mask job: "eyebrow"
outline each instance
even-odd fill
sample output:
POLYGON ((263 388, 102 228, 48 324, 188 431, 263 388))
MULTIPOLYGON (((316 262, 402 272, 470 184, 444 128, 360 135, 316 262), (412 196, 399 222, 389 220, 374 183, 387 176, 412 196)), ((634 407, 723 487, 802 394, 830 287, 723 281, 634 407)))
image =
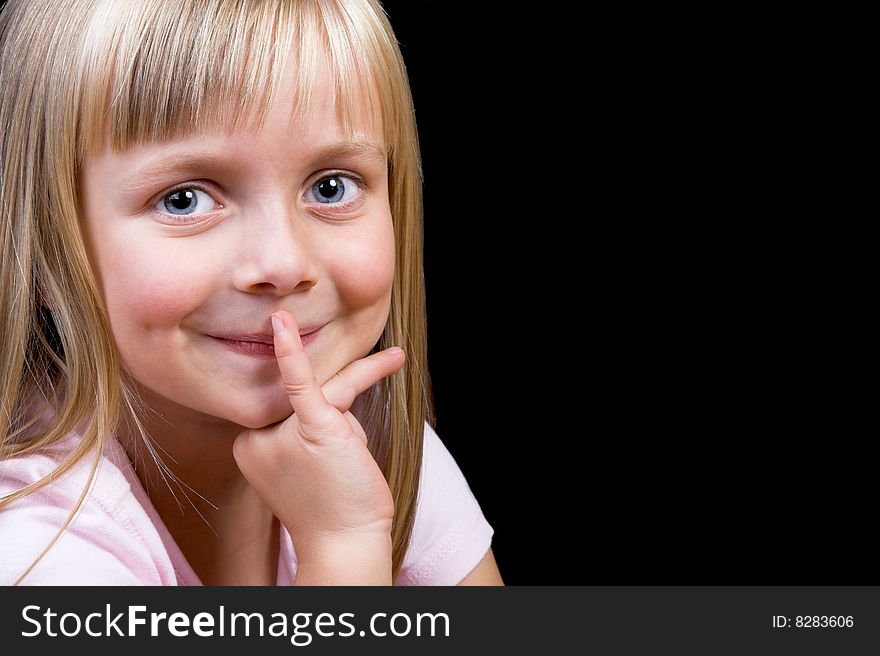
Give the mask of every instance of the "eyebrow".
MULTIPOLYGON (((189 153, 151 159, 138 168, 121 183, 126 187, 135 190, 143 189, 151 186, 171 173, 197 169, 203 170, 228 171, 241 166, 234 159, 211 152, 189 153)), ((362 138, 338 141, 323 146, 306 155, 304 161, 309 164, 330 160, 359 158, 369 164, 385 167, 388 163, 388 152, 373 140, 362 138)))

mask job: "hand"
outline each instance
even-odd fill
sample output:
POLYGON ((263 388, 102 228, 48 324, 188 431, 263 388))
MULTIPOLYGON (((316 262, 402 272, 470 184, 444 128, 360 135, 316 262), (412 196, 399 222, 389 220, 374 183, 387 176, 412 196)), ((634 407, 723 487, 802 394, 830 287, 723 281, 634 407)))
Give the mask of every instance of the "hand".
POLYGON ((283 384, 294 412, 285 420, 265 428, 245 430, 236 437, 232 452, 241 472, 290 533, 298 556, 334 541, 355 542, 365 537, 390 535, 394 511, 394 502, 388 485, 377 463, 368 450, 365 431, 349 410, 356 397, 381 379, 399 370, 405 361, 404 352, 398 349, 389 349, 352 362, 319 388, 300 338, 298 325, 288 312, 279 312, 272 316, 282 321, 283 330, 274 334, 274 346, 283 384))

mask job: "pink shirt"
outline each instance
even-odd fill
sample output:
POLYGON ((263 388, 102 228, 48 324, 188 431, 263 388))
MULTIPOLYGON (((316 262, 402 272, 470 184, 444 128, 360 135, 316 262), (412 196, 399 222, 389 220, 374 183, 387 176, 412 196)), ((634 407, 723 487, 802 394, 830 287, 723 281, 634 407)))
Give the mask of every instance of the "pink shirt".
MULTIPOLYGON (((122 446, 112 436, 101 459, 95 482, 80 511, 56 543, 22 583, 29 585, 202 585, 165 526, 140 483, 122 446)), ((457 464, 433 429, 426 423, 420 492, 411 542, 398 581, 400 585, 457 585, 479 562, 491 546, 492 530, 457 464)), ((65 476, 0 512, 0 585, 11 585, 42 551, 73 508, 87 481, 92 461, 90 455, 65 476)), ((0 496, 4 496, 46 476, 55 469, 58 457, 40 454, 0 461, 0 496)), ((289 534, 282 525, 277 585, 291 585, 296 572, 297 560, 289 534)), ((81 436, 74 434, 62 443, 64 450, 76 444, 81 436)))

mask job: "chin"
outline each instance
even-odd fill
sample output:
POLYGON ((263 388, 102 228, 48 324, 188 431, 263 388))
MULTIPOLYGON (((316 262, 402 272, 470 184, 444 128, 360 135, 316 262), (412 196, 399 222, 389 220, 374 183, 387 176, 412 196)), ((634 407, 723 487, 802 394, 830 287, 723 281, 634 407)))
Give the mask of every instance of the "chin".
POLYGON ((274 400, 269 401, 257 399, 253 404, 244 404, 231 408, 227 408, 224 418, 247 429, 259 429, 283 421, 293 413, 289 400, 285 397, 279 400, 274 400))

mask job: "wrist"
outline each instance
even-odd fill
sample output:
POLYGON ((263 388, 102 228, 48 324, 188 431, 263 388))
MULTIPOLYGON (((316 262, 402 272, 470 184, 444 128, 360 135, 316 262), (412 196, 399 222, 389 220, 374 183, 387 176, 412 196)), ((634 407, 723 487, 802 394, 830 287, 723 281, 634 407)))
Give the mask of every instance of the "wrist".
POLYGON ((392 585, 392 542, 390 534, 379 533, 353 536, 339 536, 332 538, 324 538, 294 545, 298 561, 294 585, 331 585, 388 586, 392 585))

